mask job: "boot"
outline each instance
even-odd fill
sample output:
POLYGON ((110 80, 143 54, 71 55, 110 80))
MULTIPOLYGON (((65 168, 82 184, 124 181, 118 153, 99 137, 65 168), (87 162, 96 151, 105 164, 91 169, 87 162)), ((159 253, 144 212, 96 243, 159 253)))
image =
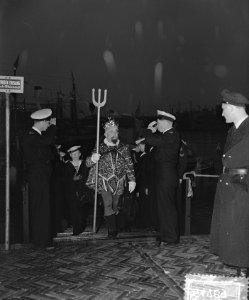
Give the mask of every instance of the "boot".
POLYGON ((116 217, 114 213, 113 215, 107 216, 106 215, 106 219, 108 230, 108 237, 112 237, 112 238, 116 237, 118 233, 116 225, 116 217))

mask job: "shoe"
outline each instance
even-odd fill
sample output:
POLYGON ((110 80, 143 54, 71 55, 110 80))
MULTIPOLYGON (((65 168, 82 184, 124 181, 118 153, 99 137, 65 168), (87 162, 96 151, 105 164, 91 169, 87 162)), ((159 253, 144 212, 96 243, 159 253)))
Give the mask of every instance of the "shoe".
POLYGON ((117 236, 118 232, 116 231, 112 231, 114 232, 108 232, 108 237, 111 238, 115 238, 117 236))
POLYGON ((161 242, 161 246, 174 245, 178 244, 179 242, 180 241, 176 241, 174 242, 161 242))
POLYGON ((116 237, 118 233, 116 223, 116 218, 115 214, 112 215, 104 217, 106 218, 106 220, 108 228, 108 237, 113 238, 115 238, 116 237))
POLYGON ((175 245, 179 243, 179 240, 173 241, 175 242, 170 242, 164 241, 160 239, 157 239, 156 244, 157 242, 157 246, 162 246, 175 245))

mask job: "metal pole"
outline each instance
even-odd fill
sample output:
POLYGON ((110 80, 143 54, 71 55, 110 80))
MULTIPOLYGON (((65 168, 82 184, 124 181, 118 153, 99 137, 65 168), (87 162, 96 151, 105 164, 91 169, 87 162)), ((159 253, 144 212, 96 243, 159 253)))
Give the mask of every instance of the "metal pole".
POLYGON ((9 212, 10 202, 10 182, 9 171, 10 159, 9 161, 10 155, 9 143, 10 129, 10 117, 9 98, 9 93, 6 93, 6 179, 5 184, 6 182, 5 189, 6 208, 5 221, 5 250, 9 250, 9 237, 10 217, 9 212))
POLYGON ((195 177, 202 177, 209 178, 207 177, 213 178, 217 178, 220 176, 218 175, 201 174, 197 174, 195 171, 192 171, 184 173, 183 178, 186 182, 185 199, 186 200, 185 207, 185 230, 184 235, 190 235, 191 233, 191 199, 192 197, 188 195, 189 185, 191 185, 191 180, 188 176, 188 175, 192 175, 195 177))
POLYGON ((186 180, 185 197, 185 228, 184 235, 190 235, 191 231, 191 197, 188 196, 188 187, 191 182, 190 178, 187 178, 186 180))

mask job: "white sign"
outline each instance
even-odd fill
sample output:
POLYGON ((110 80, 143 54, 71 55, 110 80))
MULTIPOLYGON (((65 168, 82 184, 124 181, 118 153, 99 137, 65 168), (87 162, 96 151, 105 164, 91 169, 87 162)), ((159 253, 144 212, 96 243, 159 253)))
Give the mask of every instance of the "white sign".
POLYGON ((24 89, 24 77, 10 76, 0 76, 0 92, 9 93, 23 93, 24 89))
POLYGON ((248 279, 241 277, 232 277, 209 275, 191 274, 187 274, 185 284, 185 296, 184 300, 243 300, 247 300, 248 279))

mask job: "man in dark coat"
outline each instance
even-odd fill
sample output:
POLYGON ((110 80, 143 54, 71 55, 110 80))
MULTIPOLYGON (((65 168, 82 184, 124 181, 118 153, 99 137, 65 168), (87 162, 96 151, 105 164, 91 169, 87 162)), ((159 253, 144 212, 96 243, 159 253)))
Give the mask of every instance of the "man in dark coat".
POLYGON ((158 239, 159 245, 174 244, 179 243, 179 237, 178 214, 176 203, 176 195, 179 182, 178 169, 178 164, 180 144, 180 138, 179 134, 173 126, 173 122, 177 119, 172 114, 158 110, 157 113, 157 123, 155 120, 149 124, 147 129, 144 133, 146 143, 151 146, 155 146, 154 155, 156 178, 156 194, 158 211, 159 225, 159 230, 160 234, 158 239), (159 134, 152 134, 156 132, 157 130, 159 134))
POLYGON ((42 109, 31 114, 31 118, 34 120, 34 124, 31 130, 24 136, 23 143, 23 149, 26 172, 29 191, 30 217, 30 221, 31 241, 35 247, 47 247, 52 245, 51 215, 50 190, 50 182, 51 176, 53 155, 52 144, 53 146, 56 127, 56 119, 51 117, 52 113, 51 109, 42 109))
POLYGON ((222 161, 223 165, 223 171, 219 178, 215 198, 213 214, 211 226, 211 241, 210 248, 211 252, 219 256, 220 260, 224 263, 238 268, 238 276, 246 271, 248 276, 249 261, 249 177, 248 173, 249 165, 249 119, 245 107, 249 102, 242 94, 231 92, 227 90, 223 90, 221 94, 223 99, 222 108, 222 115, 225 119, 227 123, 235 124, 229 129, 223 153, 222 161))
POLYGON ((151 201, 156 200, 151 198, 151 189, 150 191, 151 182, 154 178, 151 177, 151 169, 150 158, 146 151, 150 149, 146 149, 145 140, 144 138, 135 140, 136 146, 136 151, 138 152, 137 161, 135 164, 136 188, 135 190, 138 203, 137 221, 138 221, 137 225, 142 228, 148 228, 152 227, 151 222, 151 201))
POLYGON ((84 231, 87 225, 87 220, 91 203, 90 203, 94 196, 92 192, 85 184, 87 179, 88 173, 88 169, 85 164, 85 161, 82 156, 81 145, 71 147, 66 151, 69 153, 70 159, 65 165, 64 169, 64 179, 65 187, 67 202, 69 203, 70 213, 70 219, 72 223, 73 227, 73 235, 77 236, 84 231))

